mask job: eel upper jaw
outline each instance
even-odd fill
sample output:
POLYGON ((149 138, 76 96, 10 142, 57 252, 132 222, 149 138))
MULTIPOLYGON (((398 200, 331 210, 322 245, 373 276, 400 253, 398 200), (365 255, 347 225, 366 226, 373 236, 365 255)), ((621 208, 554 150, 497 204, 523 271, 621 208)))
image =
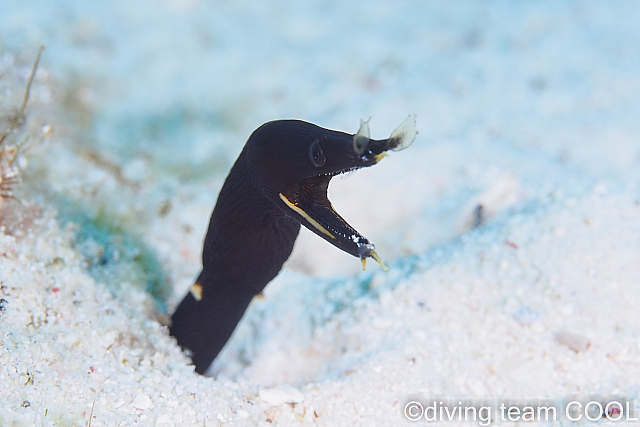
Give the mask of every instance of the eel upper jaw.
MULTIPOLYGON (((350 225, 336 212, 328 198, 327 193, 329 183, 332 177, 344 173, 361 168, 354 167, 337 172, 315 176, 304 179, 286 191, 279 194, 281 200, 286 206, 289 212, 293 211, 295 216, 302 224, 313 232, 338 248, 361 259, 364 270, 366 258, 373 258, 384 270, 386 268, 375 251, 374 245, 350 225)), ((382 156, 378 155, 371 164, 375 164, 382 156)))

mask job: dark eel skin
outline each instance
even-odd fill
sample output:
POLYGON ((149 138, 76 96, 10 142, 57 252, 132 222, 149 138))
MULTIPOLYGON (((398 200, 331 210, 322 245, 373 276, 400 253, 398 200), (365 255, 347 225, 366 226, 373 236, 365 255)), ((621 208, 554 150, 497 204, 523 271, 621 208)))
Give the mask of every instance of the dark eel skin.
POLYGON ((300 120, 278 120, 264 124, 252 133, 226 179, 212 214, 202 253, 203 270, 172 316, 170 333, 190 356, 197 372, 203 375, 230 337, 252 299, 276 276, 291 253, 301 224, 338 248, 361 259, 364 264, 367 257, 373 258, 383 266, 374 250, 374 245, 349 225, 333 208, 327 197, 327 188, 332 177, 345 172, 374 165, 391 149, 398 150, 403 138, 393 135, 385 140, 368 139, 368 122, 362 122, 360 131, 355 135, 327 129, 300 120))

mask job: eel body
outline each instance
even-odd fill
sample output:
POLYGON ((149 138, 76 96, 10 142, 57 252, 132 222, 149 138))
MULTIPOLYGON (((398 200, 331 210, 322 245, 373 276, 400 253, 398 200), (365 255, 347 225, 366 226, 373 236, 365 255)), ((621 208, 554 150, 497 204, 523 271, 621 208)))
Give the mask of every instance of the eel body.
POLYGON ((405 148, 415 139, 415 118, 410 116, 387 140, 374 140, 369 138, 368 122, 361 122, 360 130, 355 135, 327 129, 300 120, 279 120, 266 123, 252 133, 226 179, 212 213, 202 252, 202 271, 172 316, 170 333, 190 356, 197 372, 203 374, 227 342, 252 299, 278 274, 291 252, 301 224, 336 247, 362 260, 363 268, 367 258, 371 257, 384 267, 370 242, 347 223, 333 208, 327 197, 328 182, 335 175, 376 164, 388 151, 405 148))

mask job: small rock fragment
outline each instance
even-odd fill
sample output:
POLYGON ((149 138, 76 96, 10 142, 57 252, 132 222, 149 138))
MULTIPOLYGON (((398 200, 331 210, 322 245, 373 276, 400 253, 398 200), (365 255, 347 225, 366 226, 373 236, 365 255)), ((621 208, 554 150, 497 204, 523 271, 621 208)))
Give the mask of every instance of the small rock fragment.
POLYGON ((589 344, 589 339, 581 335, 571 333, 565 330, 561 330, 555 334, 555 339, 558 344, 564 345, 576 352, 580 352, 584 351, 588 348, 589 344))
POLYGON ((174 426, 175 424, 169 415, 165 414, 162 414, 156 421, 156 427, 165 426, 174 426))
POLYGON ((132 403, 132 406, 137 409, 141 410, 145 410, 150 408, 152 404, 152 400, 151 399, 148 395, 144 394, 138 394, 134 399, 132 403))

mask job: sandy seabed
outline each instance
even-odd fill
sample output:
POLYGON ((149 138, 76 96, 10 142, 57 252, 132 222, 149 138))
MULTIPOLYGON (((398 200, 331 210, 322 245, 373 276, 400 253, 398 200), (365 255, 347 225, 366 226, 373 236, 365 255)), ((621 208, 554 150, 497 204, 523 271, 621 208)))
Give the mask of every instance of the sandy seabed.
MULTIPOLYGON (((3 110, 20 98, 37 45, 47 45, 33 88, 26 123, 50 124, 51 136, 21 160, 23 182, 15 189, 23 204, 6 201, 0 208, 0 426, 84 426, 425 425, 427 412, 416 424, 402 414, 407 402, 446 398, 454 401, 557 405, 556 425, 574 424, 563 412, 569 401, 619 401, 638 412, 640 384, 640 167, 640 57, 635 54, 640 36, 638 5, 597 2, 349 2, 212 2, 179 0, 128 2, 8 2, 0 4, 0 57, 3 110), (383 138, 409 114, 417 114, 420 134, 411 149, 390 155, 379 166, 334 179, 329 196, 337 210, 358 230, 373 241, 390 268, 385 272, 372 262, 363 273, 359 262, 303 230, 283 271, 254 302, 207 378, 196 374, 163 325, 199 271, 200 248, 210 212, 224 177, 251 131, 269 119, 293 117, 354 133, 359 119, 371 116, 372 138, 383 138)), ((513 421, 494 413, 494 424, 515 425, 513 421)), ((626 411, 615 425, 634 424, 628 418, 626 411)))

